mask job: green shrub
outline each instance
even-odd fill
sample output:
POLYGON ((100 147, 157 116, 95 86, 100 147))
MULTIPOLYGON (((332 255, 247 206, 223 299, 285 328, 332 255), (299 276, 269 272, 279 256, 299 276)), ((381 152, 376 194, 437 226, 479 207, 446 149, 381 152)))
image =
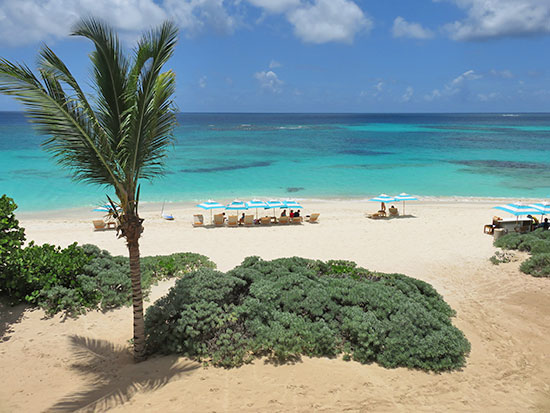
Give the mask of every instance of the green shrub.
POLYGON ((533 255, 525 261, 520 265, 520 270, 525 273, 537 277, 550 277, 550 253, 542 253, 533 255))
POLYGON ((18 252, 21 248, 25 239, 24 229, 19 227, 19 222, 15 217, 14 212, 17 207, 13 200, 5 195, 0 196, 0 292, 5 291, 10 292, 12 287, 10 280, 13 276, 16 270, 11 266, 12 256, 18 252))
POLYGON ((293 360, 303 355, 333 357, 343 353, 345 359, 352 358, 363 363, 376 362, 388 367, 402 366, 437 371, 455 369, 463 365, 470 346, 462 333, 451 324, 452 310, 430 284, 398 274, 374 274, 347 261, 320 262, 296 257, 263 262, 259 257, 247 257, 241 265, 226 273, 205 269, 198 270, 179 280, 166 296, 160 299, 147 310, 145 322, 148 352, 179 353, 195 359, 226 367, 237 366, 257 356, 264 356, 275 362, 293 360))
MULTIPOLYGON (((550 243, 550 231, 541 228, 526 234, 511 233, 504 236, 495 241, 494 245, 503 249, 526 251, 532 253, 531 257, 520 265, 520 270, 525 273, 538 277, 550 277, 550 243)), ((496 263, 506 261, 499 261, 497 257, 491 257, 491 262, 496 263)))

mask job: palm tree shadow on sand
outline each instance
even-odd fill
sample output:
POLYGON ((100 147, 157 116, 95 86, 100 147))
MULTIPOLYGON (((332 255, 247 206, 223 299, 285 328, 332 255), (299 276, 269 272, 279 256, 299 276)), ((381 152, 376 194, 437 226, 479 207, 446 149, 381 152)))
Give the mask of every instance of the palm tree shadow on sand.
POLYGON ((145 392, 154 391, 166 385, 173 379, 184 374, 189 374, 201 365, 197 362, 181 362, 177 356, 169 356, 153 358, 137 364, 133 360, 131 351, 126 346, 117 346, 107 341, 88 338, 81 336, 69 336, 75 361, 71 368, 83 375, 90 377, 90 383, 85 389, 66 396, 46 411, 51 412, 72 412, 76 411, 87 412, 105 411, 125 403, 139 392, 145 392))

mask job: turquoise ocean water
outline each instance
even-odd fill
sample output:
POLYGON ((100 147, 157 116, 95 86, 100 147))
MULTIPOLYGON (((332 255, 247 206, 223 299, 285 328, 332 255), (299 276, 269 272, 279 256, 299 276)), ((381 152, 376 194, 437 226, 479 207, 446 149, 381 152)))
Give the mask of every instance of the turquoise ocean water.
MULTIPOLYGON (((209 198, 223 200, 254 197, 273 198, 329 198, 368 197, 383 192, 390 194, 405 192, 421 196, 451 196, 547 198, 550 194, 550 114, 180 114, 175 132, 176 141, 167 159, 167 175, 142 185, 142 201, 202 201, 209 198)), ((67 172, 59 168, 40 147, 42 139, 27 122, 22 113, 0 112, 0 192, 14 198, 22 211, 57 209, 98 205, 105 200, 106 189, 70 181, 67 172)))

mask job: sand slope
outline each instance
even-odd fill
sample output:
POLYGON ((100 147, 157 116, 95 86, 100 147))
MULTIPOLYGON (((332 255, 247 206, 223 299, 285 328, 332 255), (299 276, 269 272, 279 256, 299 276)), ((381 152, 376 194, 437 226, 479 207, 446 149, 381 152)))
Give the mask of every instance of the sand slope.
MULTIPOLYGON (((184 358, 156 357, 138 365, 133 364, 127 341, 131 336, 131 309, 125 308, 105 313, 93 312, 74 320, 57 316, 46 320, 42 311, 2 306, 0 324, 0 412, 69 411, 147 411, 231 412, 390 411, 550 411, 550 280, 533 278, 518 272, 519 261, 495 267, 487 261, 494 251, 491 237, 482 234, 482 225, 492 217, 491 202, 434 201, 408 204, 407 209, 414 217, 375 222, 364 218, 365 202, 310 201, 307 212, 321 212, 321 223, 293 227, 193 229, 190 224, 191 214, 198 211, 184 206, 171 206, 176 222, 160 221, 155 205, 143 211, 146 228, 141 245, 143 255, 187 251, 200 252, 212 258, 222 271, 231 268, 250 255, 258 255, 267 259, 294 255, 323 259, 351 259, 372 270, 404 273, 432 283, 458 313, 454 324, 462 329, 472 344, 472 351, 464 370, 451 373, 435 374, 334 360, 305 358, 294 365, 275 366, 261 361, 236 369, 205 368, 184 358)), ((21 220, 29 239, 65 245, 73 241, 94 243, 115 253, 125 253, 124 242, 115 239, 113 232, 95 233, 91 231, 92 213, 77 211, 61 215, 22 215, 21 220)), ((153 299, 162 296, 172 283, 166 282, 153 288, 153 299)), ((366 204, 373 211, 375 204, 366 204)))

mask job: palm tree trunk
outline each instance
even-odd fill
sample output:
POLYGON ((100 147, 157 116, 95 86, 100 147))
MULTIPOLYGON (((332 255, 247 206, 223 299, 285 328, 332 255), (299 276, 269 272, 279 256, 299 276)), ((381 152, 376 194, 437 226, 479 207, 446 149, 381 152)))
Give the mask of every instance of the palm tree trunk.
POLYGON ((130 270, 132 289, 133 319, 133 327, 134 335, 133 339, 134 351, 134 361, 139 362, 145 360, 145 333, 144 324, 143 297, 141 283, 140 258, 139 243, 139 238, 143 229, 140 220, 137 216, 133 216, 128 221, 125 230, 125 235, 129 252, 130 270))

